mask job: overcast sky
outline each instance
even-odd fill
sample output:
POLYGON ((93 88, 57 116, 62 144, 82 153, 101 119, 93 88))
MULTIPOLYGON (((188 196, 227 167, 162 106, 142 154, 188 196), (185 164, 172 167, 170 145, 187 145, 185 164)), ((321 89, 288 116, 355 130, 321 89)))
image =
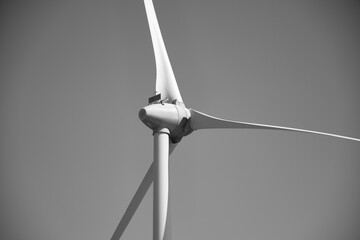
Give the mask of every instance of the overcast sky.
MULTIPOLYGON (((21 240, 110 239, 126 208, 152 161, 152 133, 138 118, 138 112, 153 94, 155 86, 155 64, 148 25, 142 0, 83 1, 2 1, 0 5, 0 191, 0 238, 21 240)), ((360 5, 354 1, 331 1, 153 0, 168 52, 183 99, 188 107, 222 118, 321 131, 360 138, 360 5)), ((290 240, 314 239, 321 240, 360 240, 360 143, 352 141, 310 134, 259 130, 200 130, 182 140, 171 157, 172 239, 203 239, 290 240)), ((152 187, 124 233, 123 239, 152 239, 152 187)))

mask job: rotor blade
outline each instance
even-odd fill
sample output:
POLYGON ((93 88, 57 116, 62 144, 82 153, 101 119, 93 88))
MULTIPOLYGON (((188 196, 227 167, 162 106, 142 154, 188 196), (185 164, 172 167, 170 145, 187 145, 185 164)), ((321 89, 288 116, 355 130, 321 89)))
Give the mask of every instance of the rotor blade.
MULTIPOLYGON (((122 218, 111 238, 111 240, 119 240, 124 232, 129 223, 140 204, 152 183, 153 181, 153 163, 152 163, 149 168, 140 185, 131 201, 122 218)), ((169 155, 172 153, 175 148, 177 144, 170 144, 169 149, 169 155)))
POLYGON ((116 240, 120 239, 121 235, 122 235, 133 216, 135 212, 140 204, 153 181, 153 163, 152 163, 141 183, 130 203, 123 216, 112 237, 111 240, 116 240))
POLYGON ((151 35, 153 46, 156 64, 156 92, 157 94, 161 93, 161 98, 164 99, 168 98, 168 100, 172 101, 176 100, 180 102, 183 102, 170 62, 160 30, 152 1, 153 0, 144 0, 146 12, 148 20, 151 35))
POLYGON ((219 118, 208 115, 192 109, 190 109, 191 116, 190 121, 190 125, 193 130, 203 129, 226 128, 230 128, 253 129, 266 129, 291 131, 309 133, 323 135, 340 138, 356 141, 360 141, 360 139, 339 135, 328 133, 309 130, 293 128, 278 126, 261 124, 244 122, 232 121, 219 118))

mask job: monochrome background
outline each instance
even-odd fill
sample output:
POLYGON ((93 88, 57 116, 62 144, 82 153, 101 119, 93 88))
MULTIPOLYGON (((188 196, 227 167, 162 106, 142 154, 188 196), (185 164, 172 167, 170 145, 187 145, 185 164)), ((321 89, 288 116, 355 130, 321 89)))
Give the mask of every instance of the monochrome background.
MULTIPOLYGON (((143 0, 80 1, 36 1, 1 1, 0 6, 0 206, 0 238, 20 240, 110 239, 117 225, 152 161, 152 133, 138 118, 138 110, 145 105, 155 89, 155 67, 150 35, 143 0)), ((215 116, 236 120, 316 130, 360 138, 360 4, 355 1, 319 1, 182 0, 153 0, 169 55, 182 96, 187 106, 215 116)), ((172 239, 244 239, 249 240, 360 239, 360 142, 308 134, 266 130, 210 130, 195 132, 182 140, 171 156, 172 239)), ((152 239, 152 189, 150 189, 124 234, 123 239, 152 239)))

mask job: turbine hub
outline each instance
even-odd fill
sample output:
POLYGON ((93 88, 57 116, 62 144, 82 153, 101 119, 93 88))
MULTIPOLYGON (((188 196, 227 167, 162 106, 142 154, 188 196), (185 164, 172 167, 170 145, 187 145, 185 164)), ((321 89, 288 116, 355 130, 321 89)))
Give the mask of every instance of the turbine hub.
POLYGON ((170 138, 173 143, 180 142, 183 136, 189 135, 192 131, 189 122, 190 116, 190 112, 185 106, 172 104, 168 103, 157 103, 146 106, 139 111, 139 117, 142 122, 147 126, 154 131, 156 131, 162 128, 167 128, 170 132, 170 138))

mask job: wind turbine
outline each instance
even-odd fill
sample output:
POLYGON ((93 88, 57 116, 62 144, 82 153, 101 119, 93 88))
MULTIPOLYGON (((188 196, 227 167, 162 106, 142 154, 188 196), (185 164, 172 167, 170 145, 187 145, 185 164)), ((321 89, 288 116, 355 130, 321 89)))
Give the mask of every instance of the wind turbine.
POLYGON ((181 139, 196 130, 203 129, 221 128, 258 129, 279 130, 299 132, 316 134, 356 141, 360 141, 360 139, 328 133, 302 129, 245 122, 231 121, 211 116, 190 108, 186 107, 181 95, 167 54, 158 23, 153 4, 151 0, 144 0, 154 51, 156 64, 156 79, 155 96, 149 98, 149 105, 143 108, 139 112, 139 117, 141 121, 153 131, 154 141, 154 158, 152 163, 124 214, 111 239, 114 240, 119 239, 122 235, 149 188, 153 182, 153 239, 157 240, 170 239, 169 208, 169 156, 181 139))

